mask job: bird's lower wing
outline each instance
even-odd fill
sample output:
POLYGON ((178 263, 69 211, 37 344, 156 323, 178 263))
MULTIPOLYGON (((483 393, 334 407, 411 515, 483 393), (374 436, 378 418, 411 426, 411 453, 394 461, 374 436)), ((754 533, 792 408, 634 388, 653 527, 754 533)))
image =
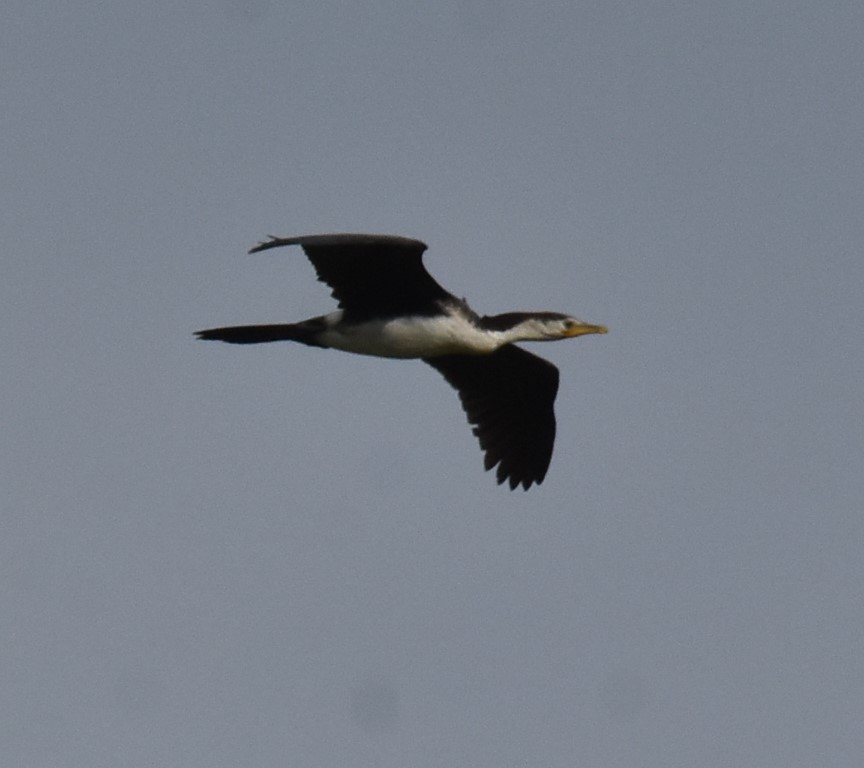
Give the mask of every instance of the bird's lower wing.
POLYGON ((521 484, 526 491, 533 483, 541 484, 551 461, 556 429, 554 405, 559 379, 558 369, 549 362, 518 347, 507 345, 490 355, 451 355, 428 358, 423 360, 440 372, 458 392, 464 410, 485 454, 485 469, 497 466, 496 478, 499 484, 508 481, 512 490, 521 484))

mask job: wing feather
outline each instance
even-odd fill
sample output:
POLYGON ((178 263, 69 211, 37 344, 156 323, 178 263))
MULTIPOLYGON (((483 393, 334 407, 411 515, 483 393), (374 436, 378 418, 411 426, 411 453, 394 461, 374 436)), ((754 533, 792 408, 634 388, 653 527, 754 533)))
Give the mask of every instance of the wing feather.
POLYGON ((422 255, 427 246, 420 241, 398 236, 359 234, 333 234, 281 238, 273 237, 251 248, 250 254, 281 246, 300 245, 315 268, 319 280, 328 285, 349 322, 360 322, 371 319, 409 315, 434 315, 440 313, 440 301, 454 298, 424 269, 422 255))
POLYGON ((487 471, 497 465, 496 477, 499 484, 507 481, 512 490, 521 484, 526 491, 533 483, 542 484, 550 463, 554 445, 556 428, 554 405, 559 383, 559 371, 553 364, 516 346, 507 345, 488 356, 450 355, 423 359, 426 363, 438 370, 458 392, 463 408, 485 454, 484 464, 487 471))

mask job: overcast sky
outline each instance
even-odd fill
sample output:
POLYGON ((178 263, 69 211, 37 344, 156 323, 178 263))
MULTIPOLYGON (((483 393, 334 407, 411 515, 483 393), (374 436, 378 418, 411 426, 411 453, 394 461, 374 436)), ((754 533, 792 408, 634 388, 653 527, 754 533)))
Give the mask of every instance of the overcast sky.
POLYGON ((851 1, 449 0, 433 3, 225 0, 204 3, 12 1, 0 26, 0 211, 4 268, 0 289, 0 752, 4 765, 55 768, 295 766, 641 768, 854 766, 864 753, 864 344, 864 52, 864 5, 851 1), (483 313, 539 309, 567 312, 610 328, 610 335, 531 347, 561 368, 557 446, 546 483, 525 493, 495 486, 451 388, 429 367, 283 344, 243 348, 194 340, 193 331, 218 325, 299 320, 335 306, 298 248, 245 255, 260 237, 335 231, 386 232, 427 241, 426 265, 440 282, 483 313))

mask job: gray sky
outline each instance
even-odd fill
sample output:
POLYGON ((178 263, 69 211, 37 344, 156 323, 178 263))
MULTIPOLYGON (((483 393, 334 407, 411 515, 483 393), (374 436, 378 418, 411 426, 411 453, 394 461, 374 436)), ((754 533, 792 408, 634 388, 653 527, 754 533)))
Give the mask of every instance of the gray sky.
POLYGON ((0 591, 0 752, 9 766, 603 766, 852 766, 864 755, 864 565, 864 348, 861 343, 864 221, 864 7, 859 2, 457 1, 434 3, 226 0, 196 4, 13 1, 0 24, 2 291, 0 591), (215 325, 303 319, 334 306, 298 249, 245 256, 260 237, 330 231, 388 232, 422 238, 433 275, 484 313, 533 308, 565 311, 610 327, 610 335, 533 348, 562 369, 556 451, 546 484, 525 494, 496 487, 450 387, 422 363, 368 359, 284 344, 246 349, 194 341, 192 331, 215 325))

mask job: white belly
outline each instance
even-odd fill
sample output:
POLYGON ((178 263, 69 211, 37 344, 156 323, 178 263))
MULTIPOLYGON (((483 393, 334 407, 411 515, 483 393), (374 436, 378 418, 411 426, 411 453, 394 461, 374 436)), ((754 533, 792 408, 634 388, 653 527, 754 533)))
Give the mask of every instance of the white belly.
POLYGON ((396 358, 417 358, 449 354, 487 354, 497 349, 501 342, 496 335, 481 331, 461 317, 447 316, 373 321, 352 326, 336 326, 342 313, 334 313, 326 318, 333 325, 320 334, 319 341, 329 347, 359 354, 396 358))

